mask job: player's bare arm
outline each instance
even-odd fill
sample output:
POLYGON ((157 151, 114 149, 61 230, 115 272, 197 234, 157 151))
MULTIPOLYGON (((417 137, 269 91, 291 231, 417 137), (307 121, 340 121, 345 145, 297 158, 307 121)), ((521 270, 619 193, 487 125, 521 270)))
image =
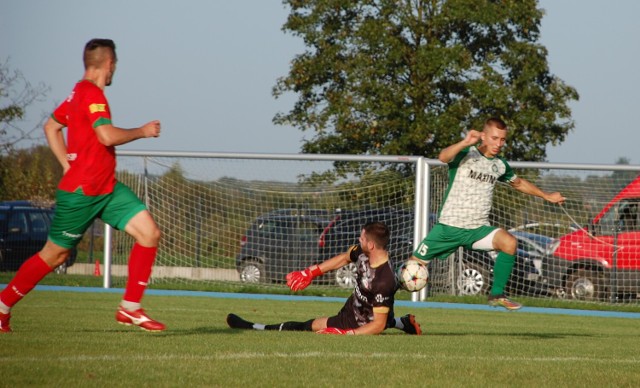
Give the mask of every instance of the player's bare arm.
POLYGON ((63 169, 63 173, 66 173, 70 167, 67 157, 67 149, 64 137, 63 130, 64 126, 50 117, 44 125, 44 132, 51 150, 63 169))
POLYGON ((344 253, 340 254, 329 259, 323 262, 318 265, 324 274, 329 271, 341 268, 350 263, 351 263, 349 251, 344 253))
POLYGON ((153 137, 159 137, 161 128, 160 121, 155 120, 150 122, 149 122, 140 127, 131 129, 125 129, 116 127, 110 124, 101 125, 95 128, 96 134, 100 143, 106 146, 116 146, 128 143, 137 139, 153 137))
POLYGON ((481 137, 481 133, 477 130, 471 129, 467 134, 464 139, 459 142, 449 146, 441 151, 438 157, 439 160, 444 163, 448 163, 455 158, 455 156, 459 153, 465 148, 469 146, 474 145, 479 141, 481 137))
POLYGON ((380 313, 374 312, 374 319, 370 322, 353 330, 354 334, 359 335, 376 335, 381 333, 385 330, 388 314, 386 313, 380 313))
POLYGON ((512 187, 517 190, 526 194, 533 195, 544 199, 549 202, 561 204, 564 203, 565 199, 559 192, 555 192, 549 193, 543 191, 535 185, 527 180, 519 177, 511 183, 512 187))

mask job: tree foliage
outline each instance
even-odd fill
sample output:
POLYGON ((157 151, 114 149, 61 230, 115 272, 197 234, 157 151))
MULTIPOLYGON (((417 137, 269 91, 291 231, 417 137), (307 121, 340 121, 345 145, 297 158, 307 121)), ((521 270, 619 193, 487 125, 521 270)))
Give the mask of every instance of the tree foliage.
POLYGON ((14 150, 4 155, 0 154, 0 200, 24 200, 53 201, 57 185, 62 176, 62 168, 51 151, 47 146, 35 146, 28 149, 20 149, 14 150))
POLYGON ((20 125, 21 120, 25 119, 27 108, 35 102, 42 101, 51 88, 42 83, 33 86, 24 76, 19 70, 12 70, 9 65, 9 60, 4 62, 0 62, 0 154, 9 152, 14 149, 16 144, 22 141, 32 140, 44 137, 41 128, 44 117, 32 128, 25 128, 20 125))
POLYGON ((538 41, 543 10, 538 9, 536 0, 285 0, 291 11, 282 30, 304 39, 306 51, 293 59, 288 75, 279 79, 272 92, 277 97, 289 92, 297 93, 298 99, 289 112, 276 114, 274 123, 291 125, 316 134, 302 146, 306 153, 420 155, 435 157, 441 149, 459 140, 462 132, 469 128, 480 128, 488 116, 501 116, 512 128, 505 156, 512 160, 543 161, 546 157, 546 144, 560 144, 574 125, 568 102, 578 99, 577 91, 549 72, 546 49, 538 41))

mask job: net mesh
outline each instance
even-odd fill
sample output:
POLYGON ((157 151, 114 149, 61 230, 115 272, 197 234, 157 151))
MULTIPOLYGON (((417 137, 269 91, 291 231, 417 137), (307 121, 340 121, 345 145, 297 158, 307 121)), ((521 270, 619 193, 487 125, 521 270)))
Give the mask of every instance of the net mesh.
MULTIPOLYGON (((224 282, 235 286, 282 287, 286 273, 323 260, 355 243, 363 222, 377 219, 386 222, 392 230, 392 261, 402 261, 410 256, 413 248, 414 213, 416 193, 415 163, 349 162, 318 160, 228 158, 222 157, 151 157, 118 155, 118 179, 132 188, 145 201, 164 233, 152 279, 153 283, 176 282, 195 289, 210 282, 224 282)), ((507 290, 508 295, 524 295, 543 298, 567 298, 603 302, 635 301, 640 287, 640 224, 637 207, 640 190, 630 190, 628 185, 638 185, 638 172, 627 169, 567 168, 544 164, 511 163, 518 175, 548 192, 559 191, 567 198, 562 207, 519 192, 505 184, 497 184, 489 223, 514 233, 518 240, 517 258, 507 290), (625 188, 627 195, 612 201, 625 188)), ((482 295, 490 290, 495 252, 476 252, 461 248, 446 260, 436 260, 431 263, 427 294, 482 295)), ((429 224, 435 222, 447 185, 447 167, 429 160, 429 224)), ((116 232, 112 243, 114 286, 123 286, 129 250, 133 242, 126 234, 116 232)), ((326 274, 321 280, 327 287, 352 287, 348 268, 340 273, 326 274)))
MULTIPOLYGON (((384 208, 385 221, 392 230, 401 231, 408 241, 412 238, 412 221, 413 205, 415 178, 401 171, 410 169, 370 164, 365 171, 338 173, 335 162, 299 160, 266 160, 211 158, 119 157, 118 179, 132 188, 148 205, 156 221, 161 227, 163 235, 152 279, 154 283, 167 282, 193 284, 205 282, 256 283, 261 287, 277 287, 282 285, 287 273, 321 261, 356 242, 363 221, 374 220, 373 212, 384 208), (325 241, 323 232, 341 218, 340 227, 356 232, 357 236, 341 236, 339 243, 325 241), (345 214, 357 214, 356 219, 347 222, 345 214)), ((116 233, 112 243, 114 275, 123 275, 132 241, 125 233, 116 233)), ((343 278, 336 279, 334 274, 327 274, 322 284, 348 287, 343 278)), ((124 284, 124 278, 115 276, 113 286, 124 284)))

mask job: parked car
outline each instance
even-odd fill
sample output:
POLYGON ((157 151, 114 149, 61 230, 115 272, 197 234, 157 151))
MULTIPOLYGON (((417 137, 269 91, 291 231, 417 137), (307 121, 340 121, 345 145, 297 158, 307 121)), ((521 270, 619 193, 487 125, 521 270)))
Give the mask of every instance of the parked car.
POLYGON ((319 236, 331 220, 331 216, 328 212, 320 210, 312 210, 280 209, 257 217, 242 237, 240 251, 236 258, 236 268, 240 276, 241 281, 248 283, 283 281, 287 273, 305 268, 321 261, 319 253, 319 236))
POLYGON ((550 286, 554 288, 558 296, 582 300, 598 300, 612 298, 637 298, 640 291, 640 175, 607 203, 587 226, 562 236, 554 245, 551 258, 543 264, 543 272, 550 286))
MULTIPOLYGON (((0 203, 0 271, 17 271, 22 263, 39 251, 46 242, 54 212, 52 206, 43 206, 27 201, 6 201, 0 203)), ((78 252, 74 249, 66 262, 56 269, 56 273, 66 273, 68 267, 74 264, 78 252)))
MULTIPOLYGON (((516 258, 511 276, 506 286, 507 292, 523 295, 547 295, 549 291, 548 286, 542 281, 541 274, 542 263, 547 259, 550 244, 555 240, 547 236, 531 233, 516 231, 510 231, 517 240, 516 258)), ((463 295, 489 294, 493 279, 493 267, 498 253, 494 251, 486 252, 462 249, 462 267, 457 282, 458 291, 463 295)))
POLYGON ((528 232, 516 230, 510 230, 509 232, 517 238, 518 242, 517 248, 519 252, 530 260, 538 271, 541 277, 543 277, 542 270, 543 263, 546 261, 551 254, 551 251, 558 239, 544 235, 528 232))

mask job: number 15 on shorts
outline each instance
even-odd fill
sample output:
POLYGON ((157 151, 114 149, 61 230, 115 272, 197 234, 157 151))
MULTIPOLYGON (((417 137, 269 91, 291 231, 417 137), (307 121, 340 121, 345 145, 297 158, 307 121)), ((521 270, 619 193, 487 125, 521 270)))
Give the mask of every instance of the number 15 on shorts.
POLYGON ((426 244, 422 243, 421 242, 416 251, 419 255, 424 257, 426 256, 428 251, 428 247, 426 244))

